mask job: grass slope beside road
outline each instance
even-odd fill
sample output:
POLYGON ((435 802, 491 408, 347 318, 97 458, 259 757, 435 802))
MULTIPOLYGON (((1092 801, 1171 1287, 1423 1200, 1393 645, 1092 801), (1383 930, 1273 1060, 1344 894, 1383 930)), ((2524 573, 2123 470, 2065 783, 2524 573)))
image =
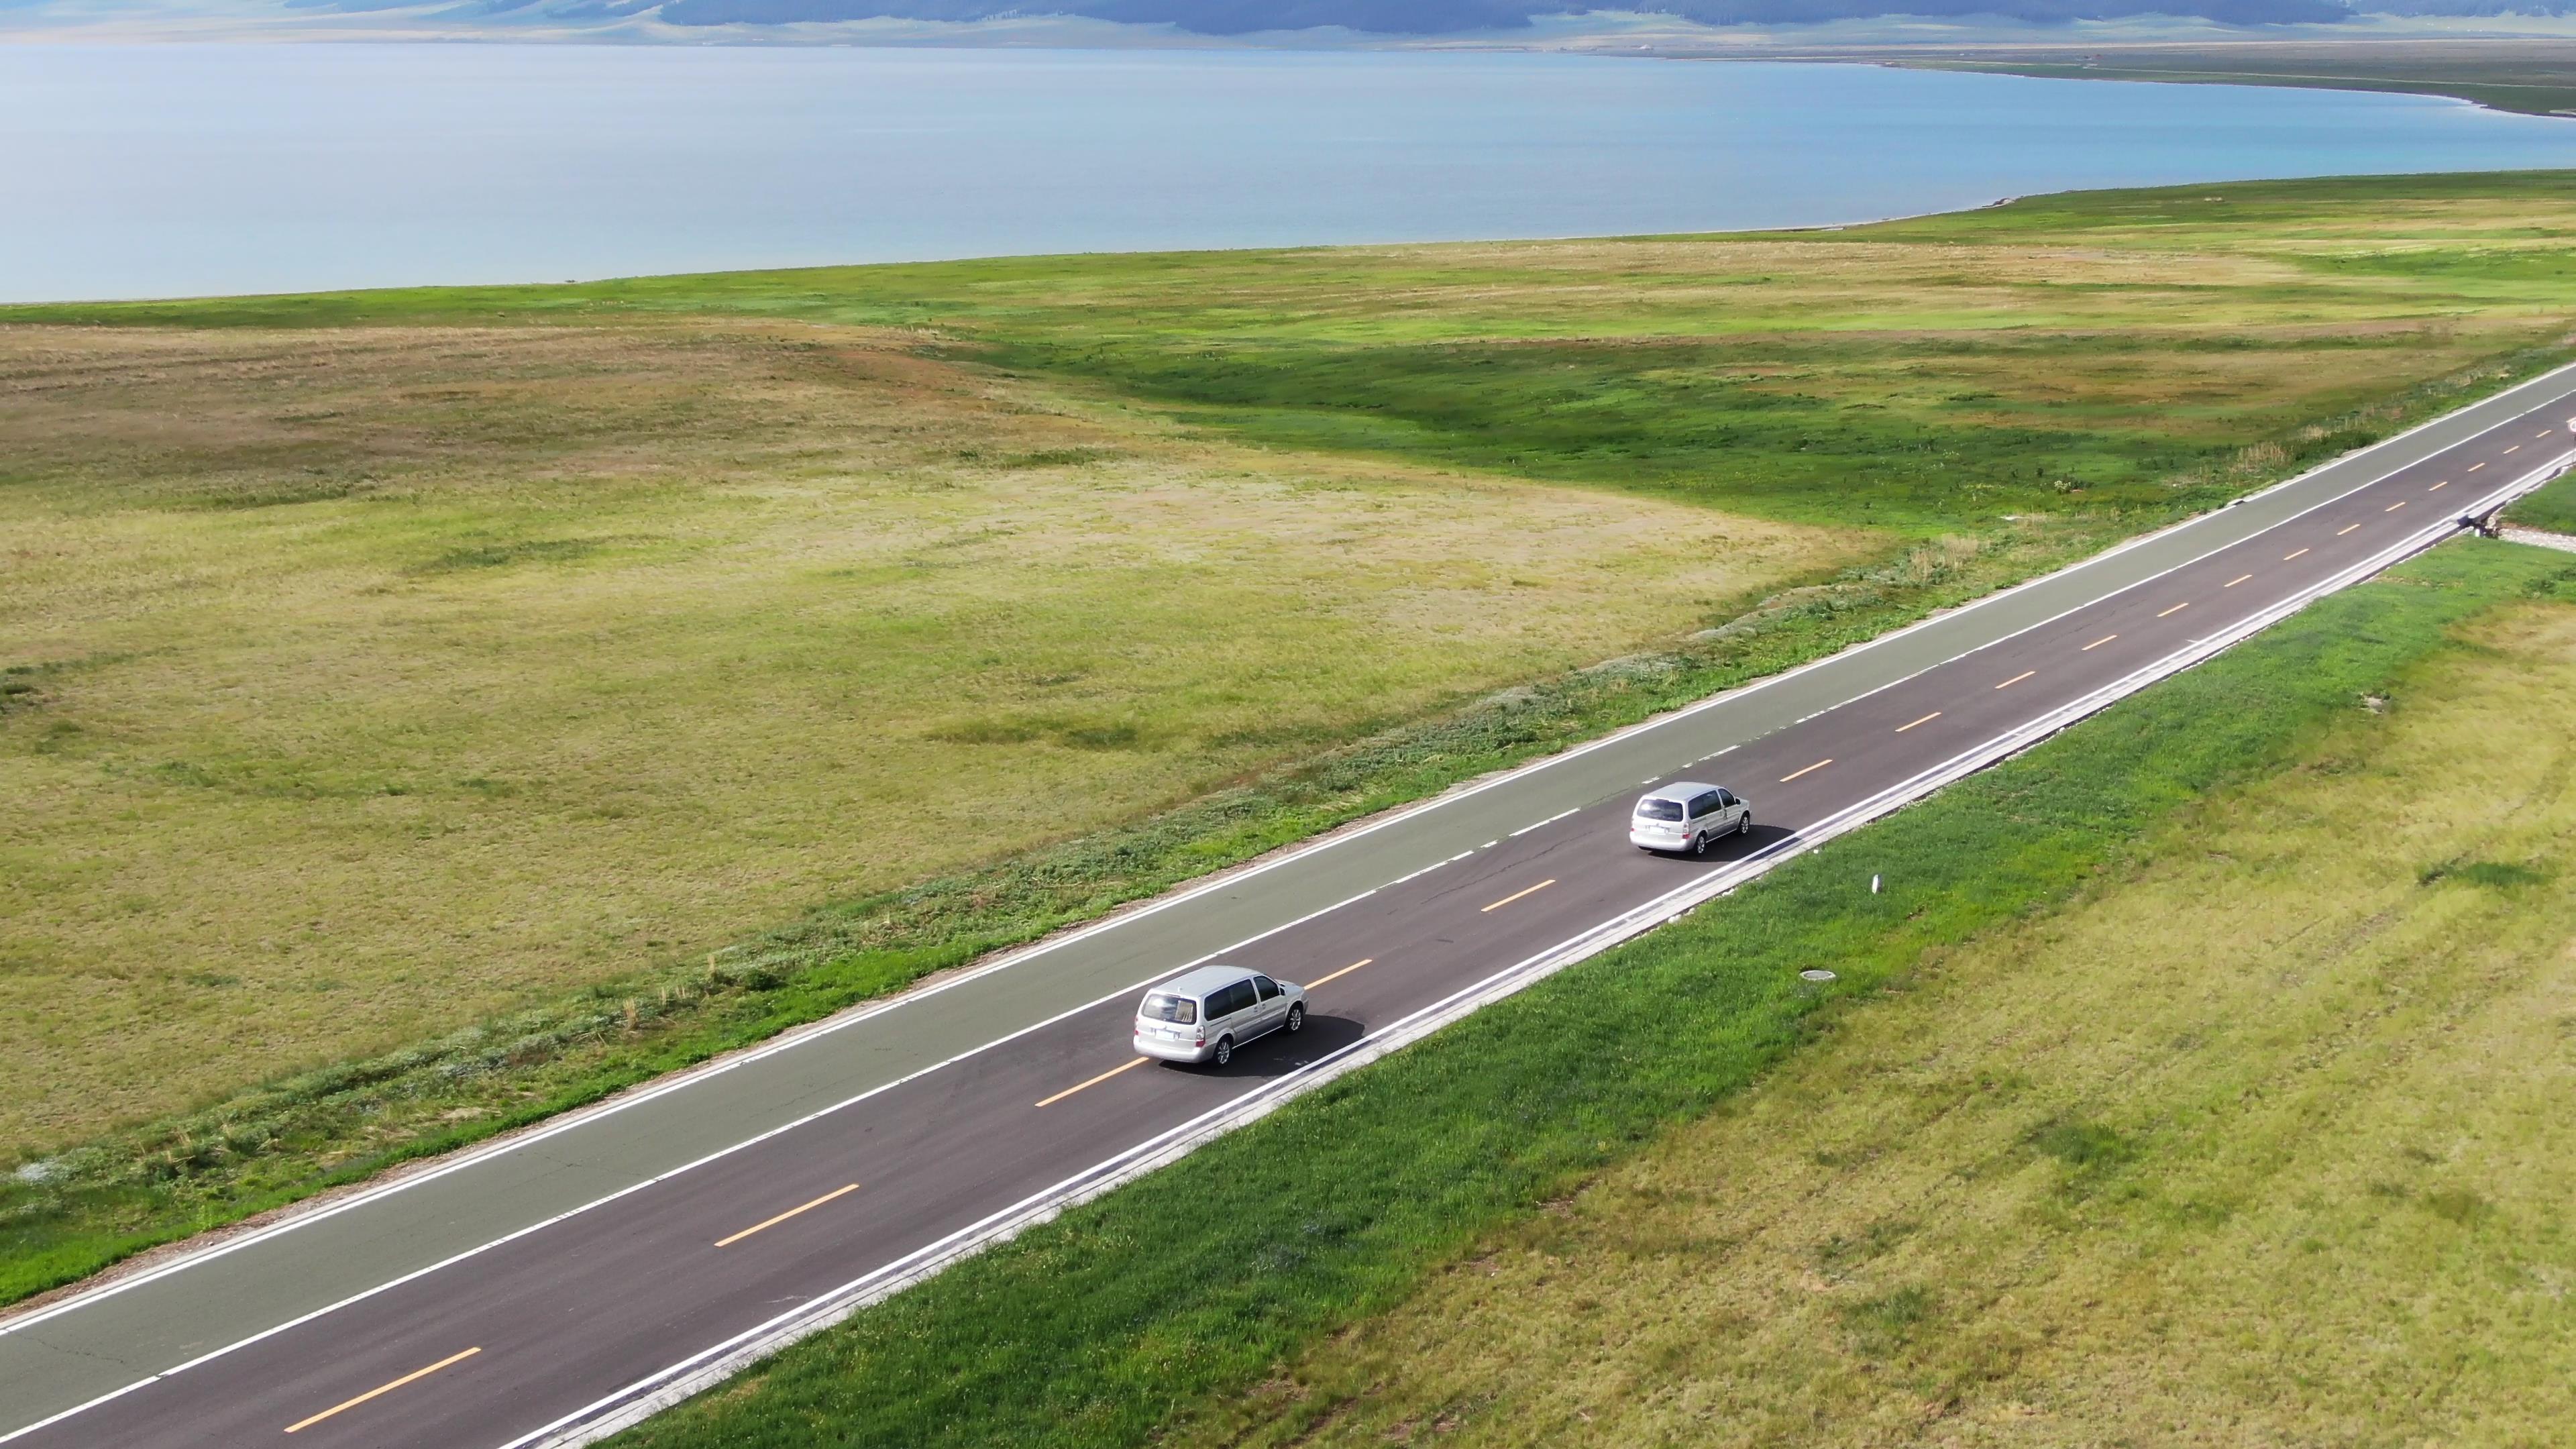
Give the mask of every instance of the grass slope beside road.
POLYGON ((2576 536, 2576 473, 2546 485, 2519 501, 2504 513, 2504 522, 2576 536))
MULTIPOLYGON (((1846 999, 1912 983, 1952 958, 2006 962, 2087 922, 2135 881, 2211 866, 2205 831, 2242 816, 2255 831, 2277 790, 2321 790, 2307 809, 2384 800, 2397 775, 2460 744, 2490 745, 2448 816, 2411 817, 2396 848, 2362 870, 2390 905, 2436 893, 2444 903, 2340 975, 2344 951, 2366 943, 2298 887, 2294 840, 2272 840, 2267 891, 2301 897, 2336 920, 2299 952, 2300 972, 2231 984, 2180 981, 2210 1039, 2137 1039, 2211 1076, 2185 1094, 2200 1114, 2172 1127, 2205 1133, 2256 1087, 2228 1074, 2240 1040, 2292 1065, 2332 1051, 2344 1034, 2386 1034, 2456 1017, 2482 971, 2498 986, 2526 979, 2534 962, 2468 950, 2466 980, 2407 975, 2406 957, 2441 928, 2507 920, 2522 892, 2562 864, 2569 806, 2564 734, 2551 734, 2576 679, 2576 572, 2562 557, 2496 544, 2457 545, 2323 603, 2262 638, 1657 933, 1572 970, 875 1309, 617 1441, 650 1447, 1228 1442, 1247 1429, 1293 1443, 1344 1424, 1375 1442, 1462 1424, 1571 1433, 1626 1393, 1655 1406, 1658 1377, 1724 1356, 1754 1325, 1720 1315, 1685 1322, 1662 1313, 1674 1291, 1627 1295, 1611 1275, 1681 1271, 1728 1251, 1736 1230, 1708 1214, 1724 1180, 1652 1196, 1644 1185, 1568 1197, 1613 1163, 1613 1184, 1658 1184, 1668 1163, 1744 1114, 1687 1126, 1804 1044, 1847 1100, 1856 1165, 1903 1150, 1905 1128, 1938 1108, 2013 1102, 2002 1141, 1963 1178, 2035 1183, 2070 1234, 2085 1212, 2132 1211, 2188 1249, 2257 1204, 2132 1167, 2167 1129, 2079 1095, 2061 1104, 2004 1062, 1883 1081, 1849 1058, 1844 1045, 1924 994, 1864 1006, 1846 999), (1595 1366, 1605 1350, 1589 1328, 1614 1316, 1643 1323, 1619 1381, 1562 1411, 1543 1370, 1515 1380, 1509 1364, 1482 1379, 1485 1402, 1530 1404, 1557 1417, 1476 1419, 1477 1402, 1441 1398, 1447 1361, 1382 1359, 1324 1379, 1394 1331, 1340 1332, 1421 1292, 1452 1296, 1399 1311, 1465 1360, 1555 1335, 1595 1366), (1566 1222, 1605 1233, 1599 1288, 1559 1287, 1567 1318, 1522 1324, 1516 1298, 1480 1291, 1496 1261, 1537 1291, 1581 1258, 1524 1265, 1566 1222), (2418 710, 2456 686, 2436 683, 2471 668, 2492 684, 2517 671, 2533 640, 2554 672, 2547 699, 2502 695, 2511 731, 2418 710), (2237 1002, 2288 987, 2323 1037, 2271 1032, 2237 1002), (1670 1228, 1630 1238, 1615 1232, 1624 1205, 1640 1195, 1670 1228), (1831 965, 1843 980, 1823 997, 1796 970, 1831 965), (2536 778, 2516 769, 2522 742, 2540 751, 2536 778), (2425 717, 2440 736, 2430 748, 2407 734, 2425 717)), ((1801 1242, 1883 1212, 1892 1224, 1873 1238, 1863 1220, 1827 1268, 1857 1279, 1828 1320, 1892 1357, 1963 1306, 1909 1263, 1902 1274, 1864 1266, 1917 1234, 1897 1203, 1846 1210, 1801 1242)), ((2005 1055, 2137 1016, 2141 994, 2207 967, 2185 955, 2161 977, 2082 983, 2091 994, 2072 1016, 2051 1009, 2005 1055)), ((2421 1197, 2432 1219, 2509 1224, 2546 1205, 2519 1188, 2502 1203, 2421 1163, 2397 1196, 2421 1197)), ((1914 1406, 1946 1382, 1901 1357, 1883 1395, 1914 1406)), ((2152 949, 2154 912, 2123 915, 2111 937, 2127 955, 2152 949)), ((2445 1369, 2498 1363, 2481 1346, 2446 1350, 2445 1369)), ((2230 938, 2223 911, 2189 927, 2191 940, 2230 938)), ((2304 816, 2289 830, 2373 830, 2386 811, 2349 828, 2304 816)), ((2460 1145, 2457 1130, 2408 1138, 2439 1155, 2460 1145)), ((2080 954, 2042 979, 2057 987, 2083 976, 2080 954)), ((1794 1159, 1809 1137, 1745 1150, 1794 1159)), ((1654 1439, 1666 1429, 1638 1417, 1621 1422, 1654 1439)))
POLYGON ((122 1254, 578 1103, 1307 834, 1851 643, 2370 440, 2565 357, 2576 202, 2564 175, 2238 185, 2060 198, 1844 233, 1029 260, 0 312, 0 511, 13 545, 0 619, 0 911, 0 1161, 0 1302, 79 1276, 122 1254))
POLYGON ((1937 548, 1844 579, 1832 617, 1791 607, 1692 658, 1570 674, 1878 551, 1865 540, 1645 500, 1204 443, 849 332, 781 337, 769 329, 419 328, 290 333, 3 330, 11 587, 0 599, 0 794, 0 1022, 1 1181, 0 1302, 82 1275, 126 1252, 584 1101, 1376 808, 1837 644, 1988 585, 1937 548))
POLYGON ((1377 1445, 1431 1432, 1452 1445, 2012 1445, 2182 1442, 2535 1445, 2563 1443, 2576 1416, 2576 1254, 2566 1211, 2576 1192, 2576 772, 2576 610, 2563 603, 2504 608, 2398 678, 2387 717, 2331 730, 2288 771, 2188 811, 2063 912, 2003 927, 1926 958, 1903 993, 1859 1011, 1761 1087, 1622 1163, 1555 1210, 1485 1235, 1399 1308, 1311 1349, 1242 1400, 1198 1405, 1157 1442, 1238 1447, 1377 1445))
POLYGON ((26 1151, 182 1106, 284 1068, 395 1047, 655 961, 697 957, 835 896, 871 896, 1152 811, 1376 729, 1631 649, 1877 551, 1864 541, 1638 500, 1190 443, 860 337, 719 329, 98 333, 53 328, 0 334, 0 430, 18 477, 0 495, 12 556, 0 627, 21 690, 1 713, 1 1010, 17 1046, 0 1065, 0 1149, 26 1151))

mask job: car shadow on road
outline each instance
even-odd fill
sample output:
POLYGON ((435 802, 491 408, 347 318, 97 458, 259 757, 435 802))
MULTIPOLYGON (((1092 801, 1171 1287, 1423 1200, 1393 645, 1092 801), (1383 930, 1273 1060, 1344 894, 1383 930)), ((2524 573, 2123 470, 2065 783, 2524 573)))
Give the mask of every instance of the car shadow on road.
POLYGON ((1366 1025, 1348 1018, 1310 1014, 1303 1029, 1295 1034, 1276 1032, 1238 1050, 1229 1064, 1221 1068, 1210 1065, 1180 1068, 1216 1078, 1253 1080, 1277 1077, 1360 1041, 1367 1031, 1366 1025))
POLYGON ((1712 843, 1705 856, 1687 853, 1641 852, 1656 860, 1678 867, 1719 865, 1741 860, 1790 837, 1795 832, 1785 827, 1756 823, 1750 830, 1740 834, 1730 834, 1712 843))

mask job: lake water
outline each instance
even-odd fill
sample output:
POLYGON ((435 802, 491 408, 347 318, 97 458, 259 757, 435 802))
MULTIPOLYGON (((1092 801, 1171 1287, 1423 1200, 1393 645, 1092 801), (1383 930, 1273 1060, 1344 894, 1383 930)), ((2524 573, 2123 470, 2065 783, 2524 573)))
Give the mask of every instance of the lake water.
POLYGON ((1133 52, 316 44, 0 48, 0 300, 151 296, 436 282, 549 280, 702 269, 1093 250, 1603 234, 1824 224, 1966 206, 2053 189, 2273 176, 2576 165, 2576 124, 2415 97, 2279 89, 2098 83, 1880 69, 1466 53, 1133 52))

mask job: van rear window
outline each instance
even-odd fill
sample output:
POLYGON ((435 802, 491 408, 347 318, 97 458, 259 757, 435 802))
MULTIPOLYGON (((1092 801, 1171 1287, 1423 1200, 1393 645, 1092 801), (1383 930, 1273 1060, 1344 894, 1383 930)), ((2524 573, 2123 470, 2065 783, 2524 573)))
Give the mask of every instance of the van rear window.
POLYGON ((1678 821, 1684 819, 1684 808, 1681 802, 1664 799, 1651 799, 1639 802, 1636 811, 1637 818, 1663 821, 1678 821))
POLYGON ((1197 1003, 1192 998, 1156 993, 1146 998, 1139 1014, 1147 1019, 1185 1025, 1195 1024, 1197 1017, 1197 1003))

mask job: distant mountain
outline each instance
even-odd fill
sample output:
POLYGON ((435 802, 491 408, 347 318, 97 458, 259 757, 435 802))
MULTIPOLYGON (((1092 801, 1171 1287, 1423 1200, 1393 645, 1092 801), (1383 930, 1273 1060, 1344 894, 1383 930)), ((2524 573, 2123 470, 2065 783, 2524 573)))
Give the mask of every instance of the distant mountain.
POLYGON ((1665 15, 1705 24, 1793 24, 1896 15, 1943 17, 1977 15, 2040 23, 2112 19, 2149 14, 2186 15, 2237 25, 2335 22, 2350 19, 2355 10, 2340 0, 1642 0, 1614 7, 1536 0, 1034 0, 683 0, 665 0, 658 13, 665 23, 696 26, 889 19, 963 21, 1055 14, 1121 23, 1169 25, 1186 32, 1214 36, 1333 27, 1374 34, 1418 36, 1528 28, 1536 17, 1607 9, 1665 15))

